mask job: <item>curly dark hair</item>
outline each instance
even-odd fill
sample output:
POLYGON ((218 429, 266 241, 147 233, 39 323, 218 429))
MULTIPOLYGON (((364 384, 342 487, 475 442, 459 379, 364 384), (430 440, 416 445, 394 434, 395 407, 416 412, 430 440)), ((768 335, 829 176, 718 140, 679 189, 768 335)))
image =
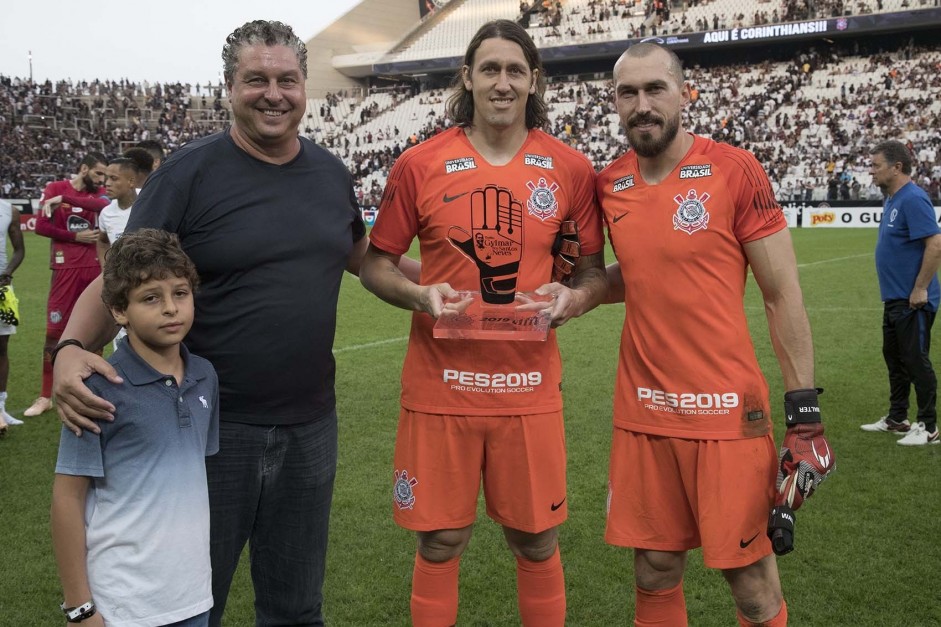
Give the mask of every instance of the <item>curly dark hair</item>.
POLYGON ((538 49, 526 30, 514 21, 502 19, 488 22, 479 29, 472 39, 465 53, 462 68, 458 69, 452 83, 454 91, 449 97, 446 104, 447 113, 458 126, 472 126, 474 115, 473 93, 467 90, 463 80, 463 67, 473 67, 475 54, 485 40, 493 38, 504 39, 518 44, 521 48, 531 71, 537 72, 535 93, 528 95, 525 120, 527 129, 540 128, 548 125, 548 108, 543 98, 546 88, 545 74, 538 49))
POLYGON ((297 56, 301 71, 306 80, 308 74, 307 67, 307 49, 305 43, 296 35, 291 27, 279 21, 255 20, 244 24, 228 35, 222 53, 224 79, 227 85, 232 85, 238 64, 238 59, 240 52, 243 47, 261 44, 268 46, 282 45, 293 49, 297 56))
POLYGON ((178 236, 158 229, 142 229, 121 235, 106 253, 103 273, 102 300, 107 307, 122 311, 128 308, 130 292, 147 281, 178 277, 187 279, 194 290, 198 287, 199 277, 194 264, 182 249, 178 236))

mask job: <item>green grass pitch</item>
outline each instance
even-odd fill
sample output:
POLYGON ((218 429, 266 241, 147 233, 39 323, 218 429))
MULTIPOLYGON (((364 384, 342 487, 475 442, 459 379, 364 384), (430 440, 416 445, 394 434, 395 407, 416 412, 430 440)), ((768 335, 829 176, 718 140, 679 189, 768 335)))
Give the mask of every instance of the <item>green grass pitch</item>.
MULTIPOLYGON (((892 435, 861 432, 859 424, 876 420, 887 409, 887 381, 881 355, 881 307, 873 264, 875 229, 793 230, 806 304, 815 334, 817 384, 827 389, 821 400, 824 421, 837 458, 837 471, 798 514, 795 552, 778 561, 793 626, 941 626, 941 447, 900 448, 892 435)), ((406 344, 409 314, 378 301, 349 276, 344 281, 336 340, 340 429, 340 458, 332 518, 325 605, 327 623, 337 626, 407 626, 414 539, 391 522, 392 453, 398 409, 399 375, 406 344)), ((606 306, 560 328, 567 429, 570 518, 560 530, 568 596, 568 624, 578 627, 630 625, 633 611, 631 552, 605 545, 602 540, 615 366, 623 306, 606 306)), ((0 625, 37 626, 61 624, 60 593, 50 542, 48 512, 60 422, 50 413, 14 428, 0 444, 0 625)), ((474 537, 462 563, 459 626, 518 626, 513 563, 498 527, 481 512, 474 537)), ((47 240, 27 233, 27 259, 14 280, 24 321, 10 343, 11 368, 8 409, 18 416, 38 394, 45 300, 49 281, 47 240)), ((692 552, 685 585, 691 626, 735 626, 734 606, 720 573, 703 569, 700 553, 692 552)), ((770 385, 780 440, 781 381, 757 290, 751 278, 746 306, 759 358, 770 385)), ((252 592, 245 556, 229 598, 226 625, 253 625, 252 592)))

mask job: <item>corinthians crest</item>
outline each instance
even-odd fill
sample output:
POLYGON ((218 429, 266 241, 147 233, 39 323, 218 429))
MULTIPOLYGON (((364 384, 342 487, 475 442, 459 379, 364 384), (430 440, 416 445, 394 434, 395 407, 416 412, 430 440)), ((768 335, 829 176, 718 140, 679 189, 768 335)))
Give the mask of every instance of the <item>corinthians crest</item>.
POLYGON ((558 209, 558 205, 554 193, 559 187, 557 183, 553 182, 549 186, 545 178, 539 178, 537 185, 530 181, 526 183, 527 187, 533 192, 527 202, 528 212, 543 221, 556 215, 558 209))
POLYGON ((681 230, 691 234, 700 229, 706 230, 710 217, 704 203, 711 197, 708 193, 703 193, 701 197, 697 195, 696 190, 690 189, 685 198, 679 193, 673 198, 679 205, 676 213, 673 217, 674 230, 681 230))
POLYGON ((413 509, 416 499, 414 495, 413 488, 418 482, 417 478, 410 478, 407 470, 403 470, 394 472, 395 479, 393 490, 394 500, 400 509, 413 509))

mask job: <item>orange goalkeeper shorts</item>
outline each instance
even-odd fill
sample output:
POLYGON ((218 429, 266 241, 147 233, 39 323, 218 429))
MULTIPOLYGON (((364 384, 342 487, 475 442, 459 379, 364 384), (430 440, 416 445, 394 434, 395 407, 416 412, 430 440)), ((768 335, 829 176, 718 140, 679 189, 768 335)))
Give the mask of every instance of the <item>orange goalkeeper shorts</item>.
POLYGON ((421 531, 462 528, 471 525, 476 519, 477 502, 482 478, 488 516, 501 525, 530 533, 538 533, 561 524, 567 518, 565 437, 562 412, 516 416, 460 416, 428 414, 401 409, 394 458, 393 510, 395 523, 407 529, 421 531))
POLYGON ((777 464, 777 456, 772 435, 740 440, 691 440, 653 435, 614 428, 609 475, 608 511, 605 538, 609 544, 661 551, 683 551, 702 546, 705 565, 710 568, 727 569, 749 565, 772 552, 766 529, 773 498, 777 464))

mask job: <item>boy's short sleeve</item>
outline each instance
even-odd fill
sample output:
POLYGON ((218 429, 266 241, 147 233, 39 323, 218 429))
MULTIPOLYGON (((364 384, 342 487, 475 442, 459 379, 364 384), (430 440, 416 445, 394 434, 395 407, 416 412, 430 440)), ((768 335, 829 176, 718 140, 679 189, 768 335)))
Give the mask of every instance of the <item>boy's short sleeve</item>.
MULTIPOLYGON (((76 436, 64 426, 61 431, 57 462, 55 470, 56 474, 79 476, 98 477, 104 477, 101 435, 85 430, 80 438, 76 436)), ((85 382, 89 389, 95 395, 102 396, 102 388, 95 385, 94 377, 85 382)), ((102 424, 103 429, 108 425, 102 424)))
POLYGON ((58 474, 78 476, 99 477, 104 477, 100 435, 87 431, 83 433, 81 437, 77 437, 63 425, 61 432, 58 455, 55 471, 58 474))

